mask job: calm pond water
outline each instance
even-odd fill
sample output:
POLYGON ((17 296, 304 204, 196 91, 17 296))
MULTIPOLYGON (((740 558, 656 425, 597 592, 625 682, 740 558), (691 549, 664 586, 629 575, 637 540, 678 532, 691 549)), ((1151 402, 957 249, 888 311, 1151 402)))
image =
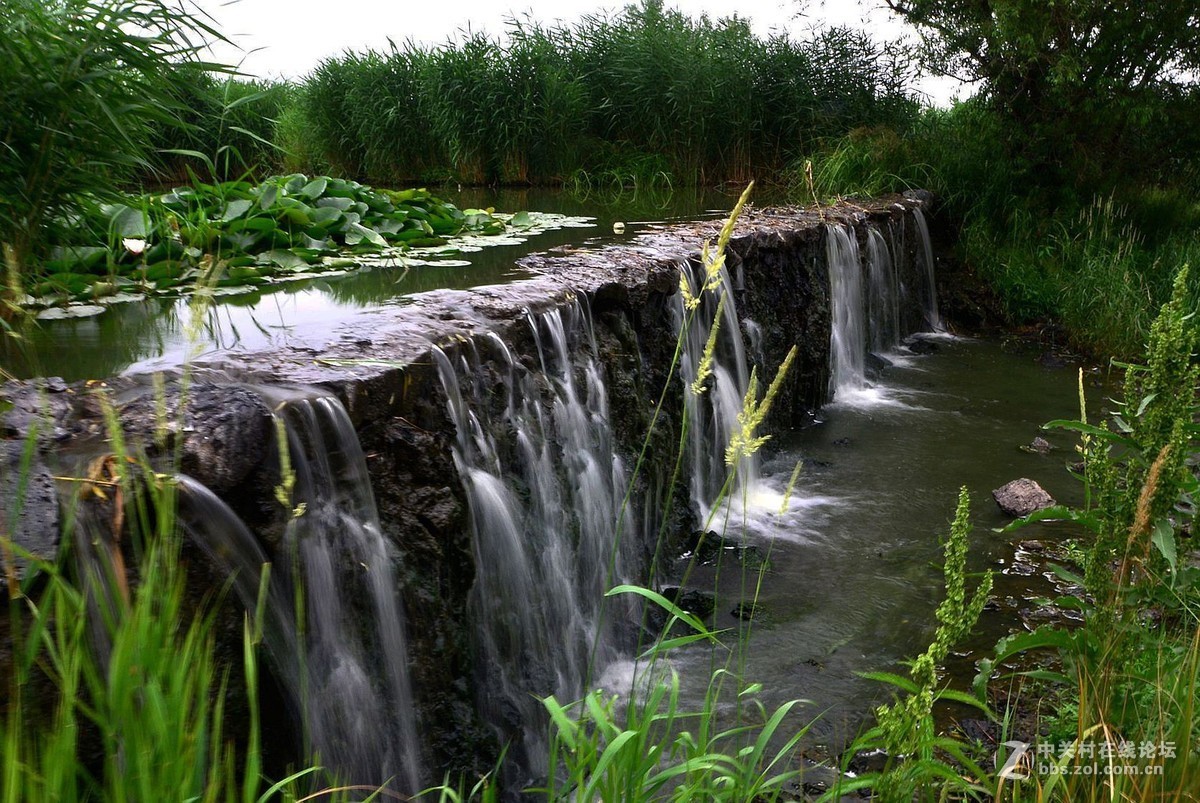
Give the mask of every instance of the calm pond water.
MULTIPOLYGON (((31 322, 19 329, 20 338, 0 334, 0 368, 21 379, 41 375, 62 377, 68 381, 101 378, 122 372, 180 363, 188 349, 195 349, 193 356, 285 345, 320 348, 333 326, 369 309, 400 303, 413 294, 443 288, 462 289, 511 281, 525 275, 513 265, 521 256, 565 245, 584 245, 620 241, 653 223, 721 216, 731 208, 737 197, 709 189, 610 197, 583 198, 561 191, 540 189, 495 191, 473 189, 440 193, 461 208, 491 208, 509 212, 528 210, 592 218, 590 227, 551 230, 529 237, 524 243, 491 247, 452 257, 471 264, 378 267, 349 274, 260 287, 238 295, 223 296, 204 315, 194 335, 188 299, 153 299, 117 304, 95 317, 31 322), (623 235, 613 235, 612 224, 618 220, 627 224, 623 235)), ((767 195, 758 193, 760 204, 767 195)))
MULTIPOLYGON (((764 684, 763 700, 770 709, 794 697, 811 701, 795 718, 796 725, 815 719, 813 741, 837 751, 859 731, 872 705, 888 700, 891 691, 855 673, 878 670, 906 673, 900 662, 925 650, 934 633, 934 610, 943 595, 940 540, 949 530, 960 485, 971 491, 973 525, 970 570, 995 570, 994 599, 976 633, 949 667, 957 688, 968 689, 975 658, 986 655, 999 637, 1020 625, 1019 611, 1032 608, 1031 596, 1057 597, 1040 560, 1014 566, 1015 544, 1034 538, 1052 548, 1072 534, 1061 524, 1034 525, 1012 535, 993 532, 1010 521, 993 502, 991 490, 1021 476, 1036 480, 1061 503, 1081 504, 1081 486, 1065 472, 1065 464, 1075 459, 1073 436, 1038 429, 1051 418, 1078 418, 1077 369, 1044 368, 1027 348, 1005 348, 999 343, 931 335, 937 351, 929 355, 896 354, 874 387, 833 403, 821 412, 819 424, 775 441, 759 484, 751 491, 747 514, 733 513, 726 535, 753 545, 757 553, 744 571, 735 559, 699 566, 688 588, 719 593, 714 625, 725 629, 730 651, 694 649, 677 656, 676 665, 689 684, 689 704, 698 708, 711 669, 728 664, 748 681, 764 684), (733 614, 739 598, 752 598, 762 557, 766 559, 757 609, 748 624, 733 614), (787 512, 779 514, 784 491, 797 459, 804 464, 787 512), (1045 456, 1020 449, 1041 434, 1056 448, 1045 456), (739 627, 749 634, 746 650, 735 648, 739 627)), ((1100 378, 1089 375, 1088 385, 1099 386, 1100 378)))

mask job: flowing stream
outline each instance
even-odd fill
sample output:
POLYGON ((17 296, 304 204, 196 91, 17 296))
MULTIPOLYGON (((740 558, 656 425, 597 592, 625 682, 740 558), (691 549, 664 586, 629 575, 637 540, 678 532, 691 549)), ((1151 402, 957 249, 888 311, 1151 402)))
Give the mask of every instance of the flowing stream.
MULTIPOLYGON (((986 650, 1024 614, 1037 611, 1032 596, 1056 596, 1041 558, 1020 560, 1023 541, 1053 549, 1071 534, 1063 525, 1046 523, 1009 536, 991 531, 1009 522, 992 501, 989 491, 1019 476, 1034 478, 1063 503, 1081 503, 1079 488, 1063 468, 1074 456, 1072 437, 1038 430, 1046 420, 1076 416, 1078 399, 1074 371, 1042 368, 1032 353, 991 342, 932 336, 933 354, 915 355, 903 349, 887 354, 892 362, 872 384, 872 395, 857 394, 824 407, 819 424, 776 441, 763 462, 761 482, 750 491, 746 514, 730 518, 726 538, 751 550, 723 549, 721 568, 713 557, 695 568, 688 588, 717 597, 712 625, 727 630, 731 653, 693 649, 675 658, 683 675, 703 683, 727 658, 746 681, 764 683, 763 701, 772 707, 794 697, 812 701, 794 718, 797 725, 814 719, 813 740, 835 752, 858 731, 872 705, 886 700, 890 691, 855 674, 870 670, 905 671, 899 661, 922 652, 933 634, 933 611, 942 595, 940 537, 947 533, 959 486, 968 486, 973 501, 971 571, 996 570, 996 602, 964 649, 986 650), (785 512, 780 513, 785 486, 798 459, 804 465, 785 512), (1041 434, 1056 448, 1045 457, 1019 449, 1041 434), (752 616, 746 617, 744 602, 762 582, 752 616), (739 632, 747 637, 742 650, 735 644, 739 632)), ((962 657, 951 667, 954 684, 966 688, 973 662, 962 657)), ((690 704, 698 706, 704 689, 691 686, 690 704)))
MULTIPOLYGON (((340 782, 378 786, 383 784, 407 794, 424 783, 410 679, 404 619, 394 565, 395 555, 382 536, 364 456, 346 411, 336 398, 314 389, 258 388, 272 406, 287 446, 285 453, 292 481, 289 498, 295 512, 286 527, 281 560, 274 566, 265 604, 264 641, 303 735, 306 749, 340 782)), ((257 606, 262 565, 269 560, 260 544, 233 511, 203 485, 181 476, 180 522, 192 539, 233 582, 233 588, 250 611, 257 606)))
POLYGON ((603 596, 610 587, 640 577, 644 564, 638 517, 624 503, 629 471, 615 449, 608 417, 608 398, 587 307, 580 301, 527 319, 533 351, 528 362, 517 359, 499 338, 490 339, 485 355, 470 347, 453 356, 435 348, 433 353, 457 431, 453 454, 467 494, 478 575, 470 599, 476 639, 482 653, 476 669, 482 711, 504 740, 512 740, 511 767, 523 769, 531 780, 545 770, 547 720, 540 698, 552 694, 570 702, 624 650, 635 611, 620 601, 603 596))
MULTIPOLYGON (((928 643, 941 582, 936 565, 959 485, 971 487, 975 500, 974 568, 1000 567, 1000 613, 983 628, 980 645, 1003 632, 1042 578, 1038 571, 1009 572, 1018 550, 988 529, 1003 523, 987 492, 1020 475, 1040 480, 1061 502, 1078 501, 1061 465, 1071 444, 1060 439, 1050 457, 1021 452, 1045 420, 1074 414, 1074 379, 991 343, 953 338, 941 331, 927 226, 918 209, 912 222, 868 229, 862 238, 843 225, 825 227, 831 310, 829 403, 815 426, 775 438, 763 452, 727 467, 724 449, 737 429, 753 363, 770 366, 784 355, 762 354, 762 327, 738 316, 734 279, 723 272, 708 293, 700 265, 679 265, 699 303, 693 311, 680 301, 674 319, 682 334, 679 368, 689 430, 684 467, 695 518, 717 532, 709 548, 670 568, 689 590, 711 601, 710 622, 740 644, 729 651, 690 646, 672 656, 685 680, 685 704, 699 708, 711 671, 722 666, 763 687, 769 707, 798 696, 814 701, 797 716, 815 720, 814 739, 834 750, 852 736, 882 692, 855 673, 891 669, 928 643), (802 466, 794 489, 786 488, 797 462, 802 466), (908 246, 916 236, 916 270, 908 246)), ((493 335, 431 351, 455 434, 453 456, 466 498, 476 574, 469 601, 479 711, 508 749, 508 783, 516 787, 544 776, 548 749, 545 695, 570 703, 601 678, 610 689, 631 682, 643 611, 629 596, 605 597, 613 585, 646 582, 660 510, 656 494, 627 496, 632 468, 613 434, 605 365, 586 300, 578 298, 559 308, 526 316, 511 343, 493 335)), ((319 390, 258 388, 276 416, 290 518, 269 589, 265 641, 309 748, 342 781, 375 785, 391 778, 393 790, 407 793, 427 782, 416 719, 394 549, 382 535, 363 451, 347 414, 336 398, 319 390)), ((181 477, 183 527, 227 575, 248 608, 256 603, 265 550, 231 510, 202 485, 181 477)), ((1065 536, 1047 523, 1032 534, 1055 543, 1065 536)))

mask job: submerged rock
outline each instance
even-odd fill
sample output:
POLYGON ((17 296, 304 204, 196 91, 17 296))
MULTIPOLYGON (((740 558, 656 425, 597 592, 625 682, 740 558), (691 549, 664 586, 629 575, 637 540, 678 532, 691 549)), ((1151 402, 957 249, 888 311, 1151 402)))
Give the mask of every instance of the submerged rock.
POLYGON ((1036 511, 1056 505, 1055 499, 1036 482, 1027 478, 1020 478, 992 491, 992 495, 1001 510, 1008 515, 1016 517, 1024 517, 1036 511))
POLYGON ((1046 455, 1055 448, 1045 439, 1039 436, 1034 438, 1030 444, 1021 447, 1022 450, 1031 453, 1042 455, 1046 455))
POLYGON ((927 339, 919 338, 911 338, 904 342, 909 351, 918 355, 927 355, 935 353, 940 350, 938 344, 927 339))
POLYGON ((731 615, 745 621, 749 621, 753 619, 760 619, 763 614, 763 610, 759 604, 749 600, 738 603, 730 612, 731 615))
POLYGON ((706 591, 682 588, 674 586, 669 586, 662 589, 662 595, 685 611, 702 618, 710 617, 715 610, 716 599, 713 593, 706 591))
POLYGON ((869 378, 874 379, 878 379, 883 372, 894 365, 892 361, 880 355, 873 352, 868 352, 864 359, 866 372, 869 378))

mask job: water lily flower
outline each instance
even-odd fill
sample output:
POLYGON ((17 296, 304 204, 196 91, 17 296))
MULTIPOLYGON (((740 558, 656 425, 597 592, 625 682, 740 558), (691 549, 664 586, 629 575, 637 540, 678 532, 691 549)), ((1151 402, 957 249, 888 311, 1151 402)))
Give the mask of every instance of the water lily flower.
POLYGON ((147 245, 147 241, 143 239, 133 238, 124 238, 122 241, 125 248, 131 253, 135 255, 139 255, 143 253, 147 245))

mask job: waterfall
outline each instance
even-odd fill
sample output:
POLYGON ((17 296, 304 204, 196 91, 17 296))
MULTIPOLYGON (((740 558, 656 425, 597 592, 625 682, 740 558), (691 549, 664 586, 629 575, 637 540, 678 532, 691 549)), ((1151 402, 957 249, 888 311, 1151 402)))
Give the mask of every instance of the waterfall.
MULTIPOLYGON (((680 267, 693 295, 699 297, 700 303, 693 313, 686 309, 681 295, 676 308, 676 327, 684 333, 679 369, 684 388, 683 394, 689 421, 690 480, 692 501, 702 522, 708 520, 728 475, 724 450, 738 427, 738 418, 749 382, 746 355, 732 283, 727 272, 722 268, 720 285, 715 292, 701 292, 705 282, 704 267, 698 263, 682 262, 680 267), (704 351, 713 326, 717 324, 716 315, 722 293, 725 299, 718 331, 711 376, 707 381, 707 391, 699 395, 688 390, 697 377, 704 351)), ((734 499, 758 478, 758 455, 742 458, 736 469, 735 486, 729 490, 734 499)), ((770 377, 761 377, 759 391, 770 381, 770 377)), ((756 324, 747 328, 753 338, 756 324)))
POLYGON ((756 364, 762 366, 766 366, 766 357, 763 346, 764 338, 763 328, 756 322, 749 318, 743 318, 741 322, 747 340, 750 347, 751 354, 756 364))
POLYGON ((868 229, 867 252, 867 261, 869 281, 868 311, 870 350, 879 353, 891 350, 899 344, 901 337, 901 317, 900 313, 901 291, 897 270, 886 240, 878 228, 872 227, 868 229))
POLYGON ((494 335, 482 343, 488 354, 469 343, 460 353, 431 349, 457 433, 453 454, 467 495, 477 574, 469 599, 480 657, 477 663, 481 710, 505 740, 513 740, 508 754, 531 779, 545 772, 547 717, 539 698, 554 694, 562 701, 577 700, 587 683, 624 652, 623 637, 634 612, 622 602, 603 597, 611 586, 640 576, 642 543, 632 510, 622 508, 630 475, 616 449, 609 421, 607 389, 588 309, 577 299, 565 307, 527 317, 533 352, 520 360, 494 335))
POLYGON ((831 290, 831 387, 835 399, 838 394, 860 390, 866 386, 865 373, 865 359, 867 344, 867 319, 863 287, 863 272, 858 244, 851 229, 843 226, 830 225, 826 227, 827 258, 831 290))
POLYGON ((922 247, 921 255, 926 269, 926 289, 922 300, 927 326, 934 331, 942 331, 936 288, 935 266, 930 236, 926 219, 920 207, 913 207, 913 215, 920 235, 922 247))
MULTIPOLYGON (((263 565, 271 561, 258 540, 234 511, 205 485, 186 475, 177 475, 178 493, 177 515, 180 528, 188 538, 229 581, 246 610, 255 611, 258 604, 263 565)), ((299 690, 299 674, 296 662, 296 627, 291 594, 277 578, 266 590, 263 643, 270 654, 271 663, 284 688, 290 691, 299 690)), ((297 696, 288 701, 296 714, 301 711, 301 700, 297 696)))
POLYGON ((291 582, 290 589, 302 589, 303 609, 295 642, 303 646, 298 678, 310 753, 343 783, 390 787, 409 794, 421 788, 420 752, 408 666, 405 627, 392 549, 383 538, 362 448, 346 410, 336 398, 318 391, 258 388, 285 426, 288 456, 294 476, 291 502, 296 511, 285 528, 283 548, 290 562, 277 570, 291 582))
MULTIPOLYGON (((413 794, 422 788, 415 711, 409 679, 405 630, 393 553, 382 535, 363 451, 345 409, 336 398, 314 389, 257 388, 282 425, 290 468, 293 515, 289 517, 264 599, 263 642, 272 668, 304 736, 305 756, 320 764, 338 782, 413 794)), ((272 562, 259 539, 221 498, 191 476, 175 476, 178 529, 234 591, 249 612, 257 609, 264 563, 272 562)), ((116 608, 115 590, 126 574, 111 534, 112 520, 86 505, 77 528, 79 569, 94 595, 88 611, 103 661, 109 649, 102 617, 116 608)))
POLYGON ((826 225, 826 246, 831 292, 831 395, 835 398, 869 388, 865 373, 867 352, 884 353, 897 347, 903 338, 915 328, 940 329, 932 251, 927 225, 919 208, 913 208, 913 214, 920 237, 915 264, 909 254, 905 238, 905 226, 891 227, 887 236, 874 225, 866 226, 866 253, 864 259, 852 229, 839 225, 826 225), (920 287, 915 294, 905 276, 920 287), (920 307, 919 317, 913 310, 920 307))

